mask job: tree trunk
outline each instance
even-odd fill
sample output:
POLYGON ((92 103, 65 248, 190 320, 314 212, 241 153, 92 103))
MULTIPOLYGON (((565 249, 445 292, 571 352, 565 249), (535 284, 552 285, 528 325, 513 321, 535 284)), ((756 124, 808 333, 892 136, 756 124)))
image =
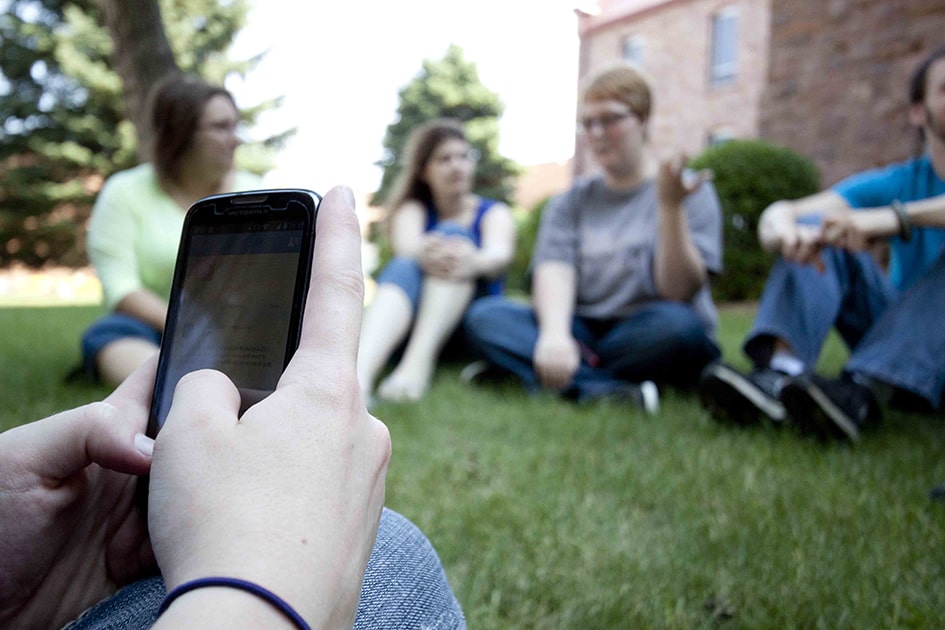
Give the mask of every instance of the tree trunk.
POLYGON ((147 120, 147 98, 152 87, 166 75, 176 71, 178 67, 165 32, 157 0, 99 0, 105 23, 113 41, 113 66, 123 82, 123 100, 126 118, 132 121, 136 130, 138 159, 142 161, 150 160, 150 126, 147 120))

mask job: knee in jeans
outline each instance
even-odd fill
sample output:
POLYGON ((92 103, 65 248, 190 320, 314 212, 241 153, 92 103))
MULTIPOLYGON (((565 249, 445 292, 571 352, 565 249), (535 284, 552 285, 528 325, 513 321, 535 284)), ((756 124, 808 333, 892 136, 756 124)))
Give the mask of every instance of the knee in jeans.
POLYGON ((420 267, 418 262, 407 257, 395 256, 389 260, 381 271, 378 278, 379 282, 384 276, 396 276, 400 274, 412 274, 420 272, 420 267))
POLYGON ((488 329, 493 325, 496 314, 504 301, 503 296, 487 296, 478 299, 473 302, 468 309, 464 317, 463 325, 467 333, 480 339, 488 329))
POLYGON ((662 321, 666 327, 666 339, 674 348, 674 352, 692 356, 705 355, 707 360, 718 357, 718 349, 710 337, 705 324, 691 308, 680 305, 673 308, 662 321))

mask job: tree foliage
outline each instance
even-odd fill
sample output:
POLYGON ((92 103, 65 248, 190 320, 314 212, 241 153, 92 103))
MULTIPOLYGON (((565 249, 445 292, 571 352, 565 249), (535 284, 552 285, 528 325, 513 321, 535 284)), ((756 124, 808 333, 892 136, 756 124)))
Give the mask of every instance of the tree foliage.
POLYGON ((462 49, 452 44, 443 59, 437 61, 425 60, 419 73, 400 90, 396 121, 388 126, 383 142, 384 156, 377 164, 383 168, 381 186, 374 196, 373 203, 381 205, 385 202, 400 171, 402 153, 410 132, 421 123, 437 117, 451 117, 464 122, 468 139, 480 155, 474 186, 478 194, 506 201, 510 198, 514 185, 513 178, 520 170, 514 162, 501 156, 498 151, 498 121, 505 109, 497 95, 482 84, 474 63, 465 60, 462 49))
POLYGON ((786 148, 761 140, 733 140, 708 149, 691 162, 693 168, 713 170, 713 181, 722 207, 724 223, 723 232, 723 273, 713 281, 713 295, 717 301, 754 300, 759 298, 774 258, 762 249, 757 237, 758 223, 762 212, 772 203, 779 200, 800 198, 818 192, 820 185, 820 173, 812 161, 786 148))
MULTIPOLYGON (((106 29, 99 0, 0 0, 0 243, 0 264, 5 266, 16 260, 36 267, 49 262, 71 265, 84 264, 84 226, 94 198, 106 177, 137 163, 135 127, 125 112, 122 81, 113 69, 114 42, 106 29)), ((259 59, 232 61, 225 54, 236 33, 244 24, 248 10, 246 0, 151 0, 158 2, 163 25, 178 67, 221 84, 231 73, 246 74, 259 59)), ((269 165, 265 149, 243 153, 252 157, 243 166, 262 173, 269 165)), ((259 112, 277 104, 271 101, 243 112, 250 123, 259 112)), ((277 147, 287 134, 266 140, 266 147, 277 147)))

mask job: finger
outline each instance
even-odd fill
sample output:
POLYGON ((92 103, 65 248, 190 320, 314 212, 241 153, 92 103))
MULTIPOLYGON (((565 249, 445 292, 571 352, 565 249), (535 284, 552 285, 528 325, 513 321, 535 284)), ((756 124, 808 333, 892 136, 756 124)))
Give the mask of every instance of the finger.
POLYGON ((826 266, 822 257, 819 251, 813 256, 812 264, 816 270, 820 273, 824 273, 826 270, 826 266))
POLYGON ((796 243, 788 241, 782 241, 781 250, 781 255, 785 260, 792 261, 796 260, 796 243))
POLYGON ((345 187, 335 187, 328 192, 320 203, 317 220, 312 274, 302 329, 299 349, 286 371, 283 380, 290 382, 297 378, 305 381, 309 375, 295 373, 314 356, 345 362, 352 369, 356 361, 364 300, 364 284, 360 255, 361 239, 359 226, 354 210, 352 191, 345 187))
POLYGON ((240 396, 236 387, 229 378, 220 372, 213 370, 198 370, 182 377, 175 388, 172 403, 164 426, 159 434, 158 439, 166 434, 181 431, 191 432, 209 427, 230 427, 236 424, 240 406, 240 396))
POLYGON ((680 175, 682 183, 687 192, 691 192, 700 186, 707 179, 705 171, 699 171, 683 170, 680 175))
POLYGON ((829 221, 825 221, 819 239, 824 243, 837 244, 841 243, 844 239, 845 230, 843 226, 829 221))
POLYGON ((148 409, 150 405, 153 391, 158 356, 155 354, 121 383, 105 400, 105 401, 113 404, 127 414, 126 419, 135 423, 139 431, 143 431, 146 425, 148 409))

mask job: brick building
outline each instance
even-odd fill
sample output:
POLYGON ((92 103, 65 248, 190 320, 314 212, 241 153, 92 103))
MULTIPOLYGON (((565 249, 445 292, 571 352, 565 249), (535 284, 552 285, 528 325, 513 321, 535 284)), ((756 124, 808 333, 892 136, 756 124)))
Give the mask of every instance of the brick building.
MULTIPOLYGON (((697 154, 712 143, 726 139, 760 137, 789 147, 815 160, 827 185, 855 171, 909 156, 917 150, 916 135, 909 126, 906 111, 906 79, 919 58, 945 42, 945 0, 598 0, 592 8, 577 11, 580 42, 579 80, 620 58, 638 64, 652 80, 655 100, 650 135, 655 146, 697 154)), ((574 163, 575 175, 592 168, 578 135, 574 163)))

